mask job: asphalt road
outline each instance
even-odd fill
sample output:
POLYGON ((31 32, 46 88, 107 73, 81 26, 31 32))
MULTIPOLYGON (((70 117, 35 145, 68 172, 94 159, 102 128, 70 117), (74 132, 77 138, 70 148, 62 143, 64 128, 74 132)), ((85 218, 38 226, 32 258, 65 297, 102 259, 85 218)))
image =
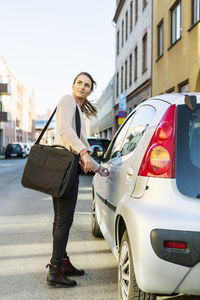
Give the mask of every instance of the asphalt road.
POLYGON ((92 176, 81 176, 79 195, 74 222, 71 232, 69 243, 68 252, 74 265, 84 269, 87 275, 77 279, 78 287, 67 289, 62 288, 58 289, 48 288, 45 283, 47 270, 45 266, 49 261, 52 249, 52 223, 53 219, 52 202, 50 196, 23 188, 20 183, 22 172, 26 159, 13 159, 11 160, 0 160, 0 271, 0 299, 4 300, 53 299, 59 299, 88 300, 93 299, 97 300, 112 299, 117 299, 117 294, 116 283, 117 279, 116 272, 117 264, 107 245, 103 239, 95 239, 91 234, 90 226, 91 194, 91 184, 92 176))
MULTIPOLYGON (((58 289, 48 288, 45 283, 47 270, 45 266, 49 261, 52 249, 52 238, 51 234, 53 218, 52 203, 50 196, 23 188, 20 183, 22 173, 26 160, 24 159, 18 159, 6 160, 0 159, 0 299, 5 300, 41 300, 45 299, 88 300, 117 300, 117 263, 106 243, 103 239, 95 239, 91 234, 91 227, 90 229, 91 217, 90 213, 91 207, 91 186, 92 176, 81 176, 78 201, 73 226, 71 230, 70 238, 68 248, 68 252, 73 263, 80 268, 85 269, 86 275, 77 279, 78 285, 74 288, 66 289, 62 288, 58 289)), ((176 296, 174 300, 186 300, 200 299, 200 297, 176 296)), ((172 299, 172 297, 159 297, 157 300, 166 299, 172 299)))

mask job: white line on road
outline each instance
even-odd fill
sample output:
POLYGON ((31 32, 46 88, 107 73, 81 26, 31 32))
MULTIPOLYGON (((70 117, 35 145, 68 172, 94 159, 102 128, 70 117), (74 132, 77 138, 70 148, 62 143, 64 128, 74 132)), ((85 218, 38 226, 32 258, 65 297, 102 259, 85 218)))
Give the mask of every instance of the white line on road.
POLYGON ((82 214, 85 215, 83 214, 90 215, 91 215, 91 212, 75 212, 75 214, 82 214))

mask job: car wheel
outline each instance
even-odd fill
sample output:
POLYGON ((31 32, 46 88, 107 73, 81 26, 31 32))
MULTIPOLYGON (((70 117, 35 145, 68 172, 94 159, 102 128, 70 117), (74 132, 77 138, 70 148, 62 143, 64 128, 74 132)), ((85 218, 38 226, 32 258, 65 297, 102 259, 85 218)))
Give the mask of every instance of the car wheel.
POLYGON ((96 207, 94 198, 93 196, 92 207, 92 232, 93 236, 99 238, 103 237, 102 233, 101 232, 100 228, 97 221, 96 212, 96 207))
POLYGON ((154 300, 156 299, 156 295, 144 292, 138 287, 135 276, 134 271, 132 257, 130 244, 127 231, 125 231, 123 235, 122 240, 120 247, 119 261, 118 266, 118 287, 119 299, 122 300, 154 300))

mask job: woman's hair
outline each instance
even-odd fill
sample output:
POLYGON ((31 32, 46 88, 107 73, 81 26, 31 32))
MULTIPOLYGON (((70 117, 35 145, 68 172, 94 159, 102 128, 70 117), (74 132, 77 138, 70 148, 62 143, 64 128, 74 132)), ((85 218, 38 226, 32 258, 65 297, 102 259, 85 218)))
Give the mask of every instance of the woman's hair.
MULTIPOLYGON (((81 107, 81 110, 85 113, 86 117, 95 116, 96 116, 97 112, 97 110, 95 106, 91 104, 91 102, 86 99, 85 100, 81 107)), ((91 86, 91 91, 95 90, 94 89, 94 85, 95 86, 97 85, 95 81, 91 75, 89 73, 85 72, 80 72, 75 78, 73 82, 74 85, 77 79, 80 75, 84 75, 88 77, 91 81, 92 85, 91 86)))

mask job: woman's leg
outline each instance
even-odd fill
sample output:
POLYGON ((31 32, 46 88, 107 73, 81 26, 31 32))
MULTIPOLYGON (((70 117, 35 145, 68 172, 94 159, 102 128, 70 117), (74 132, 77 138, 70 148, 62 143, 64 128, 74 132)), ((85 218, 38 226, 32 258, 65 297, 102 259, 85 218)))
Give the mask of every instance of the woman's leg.
POLYGON ((51 264, 60 266, 62 263, 62 261, 66 254, 66 246, 68 241, 69 233, 73 220, 75 208, 77 200, 78 190, 79 177, 77 173, 77 176, 75 177, 73 185, 70 191, 65 193, 62 198, 53 198, 55 217, 54 216, 53 235, 53 252, 51 260, 51 264))
MULTIPOLYGON (((53 238, 54 238, 54 234, 56 226, 57 220, 57 199, 53 197, 52 196, 53 200, 54 215, 54 219, 52 233, 53 238)), ((65 258, 69 257, 67 256, 67 252, 65 250, 64 258, 65 258)))

